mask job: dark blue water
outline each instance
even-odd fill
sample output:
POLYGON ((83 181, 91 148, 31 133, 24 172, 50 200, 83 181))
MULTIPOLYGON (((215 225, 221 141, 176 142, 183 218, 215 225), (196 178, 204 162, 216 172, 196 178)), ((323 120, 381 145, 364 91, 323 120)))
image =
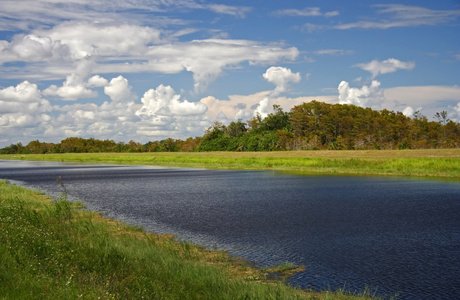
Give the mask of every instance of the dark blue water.
POLYGON ((298 176, 267 172, 160 168, 156 167, 100 166, 0 161, 0 178, 9 178, 58 196, 63 188, 55 181, 60 175, 70 197, 85 202, 88 208, 157 233, 175 233, 180 238, 213 248, 227 250, 231 254, 254 262, 260 267, 271 266, 287 261, 306 266, 306 270, 290 279, 292 285, 319 290, 343 288, 353 291, 361 291, 369 287, 380 295, 392 296, 399 294, 398 299, 460 299, 460 183, 436 180, 386 177, 298 176))

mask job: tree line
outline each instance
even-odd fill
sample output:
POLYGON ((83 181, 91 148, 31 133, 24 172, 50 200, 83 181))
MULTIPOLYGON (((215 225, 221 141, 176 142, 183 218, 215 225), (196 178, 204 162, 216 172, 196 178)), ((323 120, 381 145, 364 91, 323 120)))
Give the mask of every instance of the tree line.
POLYGON ((274 105, 274 112, 263 118, 259 115, 246 122, 234 121, 227 125, 217 122, 207 129, 202 137, 189 138, 185 140, 169 139, 142 144, 132 141, 126 143, 109 140, 86 139, 75 137, 67 138, 56 144, 33 141, 24 146, 20 143, 11 145, 0 150, 2 154, 115 152, 140 152, 249 151, 306 150, 315 150, 326 149, 330 150, 393 149, 459 148, 460 144, 460 124, 448 119, 446 111, 436 113, 432 121, 418 112, 409 118, 400 112, 385 110, 378 111, 349 104, 329 104, 316 101, 312 101, 294 107, 288 112, 283 111, 280 106, 274 105))

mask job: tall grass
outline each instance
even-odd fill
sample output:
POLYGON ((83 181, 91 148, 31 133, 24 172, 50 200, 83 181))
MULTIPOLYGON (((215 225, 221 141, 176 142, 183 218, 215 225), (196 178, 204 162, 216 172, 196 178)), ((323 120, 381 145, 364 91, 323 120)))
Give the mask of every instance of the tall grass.
MULTIPOLYGON (((298 290, 280 283, 266 280, 267 275, 264 270, 250 268, 241 262, 233 260, 222 252, 211 252, 191 244, 175 242, 171 236, 155 235, 114 221, 101 218, 98 214, 76 209, 73 203, 66 201, 65 197, 52 202, 45 196, 26 189, 10 185, 5 181, 0 181, 0 299, 7 299, 272 299, 353 299, 358 298, 348 293, 315 293, 298 290)), ((281 268, 292 269, 290 265, 281 268)))
POLYGON ((133 164, 207 168, 231 169, 276 170, 296 171, 308 173, 382 175, 400 175, 446 177, 460 178, 460 149, 427 149, 425 150, 400 150, 350 151, 297 151, 275 152, 209 152, 191 153, 187 152, 165 153, 104 153, 70 154, 18 155, 0 155, 0 159, 14 159, 64 161, 95 163, 133 164))

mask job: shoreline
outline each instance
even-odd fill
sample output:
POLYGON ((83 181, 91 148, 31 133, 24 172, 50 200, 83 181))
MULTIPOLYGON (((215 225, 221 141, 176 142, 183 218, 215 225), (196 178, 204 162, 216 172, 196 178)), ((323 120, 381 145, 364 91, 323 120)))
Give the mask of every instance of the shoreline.
POLYGON ((140 153, 83 153, 0 155, 0 159, 42 161, 50 161, 134 165, 148 165, 195 168, 242 170, 267 170, 293 172, 301 174, 352 175, 367 175, 431 177, 460 179, 460 148, 454 149, 397 150, 357 150, 333 151, 329 150, 309 151, 248 152, 162 152, 140 153))
MULTIPOLYGON (((163 255, 160 261, 172 260, 168 265, 170 269, 163 272, 172 272, 176 275, 163 275, 167 278, 150 278, 160 285, 171 276, 183 276, 176 285, 189 284, 191 290, 205 299, 211 299, 210 295, 214 296, 214 287, 222 285, 234 295, 260 295, 252 298, 262 299, 270 295, 278 295, 276 299, 355 299, 372 298, 369 291, 362 295, 354 295, 344 291, 329 291, 315 292, 298 289, 282 283, 289 277, 302 270, 302 267, 286 263, 270 269, 251 268, 249 263, 229 256, 225 251, 210 251, 201 246, 175 241, 173 235, 164 235, 146 232, 139 227, 127 225, 115 220, 102 217, 100 213, 84 210, 81 203, 68 202, 64 196, 53 201, 51 197, 24 187, 8 184, 6 180, 1 180, 0 185, 1 218, 13 213, 18 216, 13 223, 3 222, 1 235, 6 233, 6 244, 0 246, 0 257, 9 265, 15 279, 4 286, 2 294, 6 299, 38 293, 43 296, 75 294, 79 296, 87 295, 100 295, 105 290, 106 295, 115 296, 125 292, 127 278, 138 278, 146 267, 143 257, 150 257, 153 250, 154 256, 163 255), (94 283, 100 277, 113 276, 108 290, 94 283), (202 286, 202 272, 211 273, 207 287, 202 286), (101 266, 87 266, 87 258, 103 262, 101 266), (184 265, 191 269, 200 268, 199 274, 191 271, 171 270, 177 268, 182 269, 184 265), (15 264, 11 257, 25 257, 26 266, 19 262, 15 264), (53 260, 61 258, 59 270, 55 268, 53 260), (47 288, 50 280, 56 285, 53 291, 47 288), (84 254, 87 250, 94 254, 91 258, 84 254), (14 234, 14 229, 17 225, 22 229, 14 234), (113 268, 107 273, 105 269, 112 264, 113 268), (88 274, 87 268, 95 269, 88 274), (43 250, 51 244, 53 248, 43 250), (39 291, 35 291, 36 286, 40 286, 39 291), (271 274, 278 275, 274 280, 271 274), (83 253, 80 257, 75 251, 83 253), (33 252, 26 255, 21 252, 33 252), (35 246, 27 246, 30 242, 35 246), (108 257, 105 253, 113 253, 108 257), (22 290, 17 289, 22 286, 22 290)), ((179 297, 184 289, 173 284, 164 295, 179 297)), ((132 294, 129 298, 136 299, 138 295, 132 294)), ((137 288, 139 284, 134 281, 133 285, 137 288)), ((159 262, 149 261, 153 265, 159 262)), ((158 270, 148 276, 154 276, 158 270)))

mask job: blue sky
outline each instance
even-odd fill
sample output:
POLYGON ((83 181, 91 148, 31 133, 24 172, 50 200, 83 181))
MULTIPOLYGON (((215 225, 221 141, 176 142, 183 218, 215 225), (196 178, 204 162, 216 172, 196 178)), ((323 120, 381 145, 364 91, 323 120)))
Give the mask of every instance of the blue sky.
POLYGON ((238 119, 245 121, 259 114, 265 117, 276 103, 287 111, 294 106, 314 99, 330 103, 354 104, 359 106, 400 111, 409 116, 418 110, 431 121, 436 112, 447 111, 450 119, 460 122, 460 1, 274 1, 133 0, 129 1, 75 0, 1 0, 0 8, 0 146, 21 142, 25 144, 32 140, 56 142, 71 136, 143 142, 171 137, 183 139, 202 135, 216 120, 225 124, 238 119))

